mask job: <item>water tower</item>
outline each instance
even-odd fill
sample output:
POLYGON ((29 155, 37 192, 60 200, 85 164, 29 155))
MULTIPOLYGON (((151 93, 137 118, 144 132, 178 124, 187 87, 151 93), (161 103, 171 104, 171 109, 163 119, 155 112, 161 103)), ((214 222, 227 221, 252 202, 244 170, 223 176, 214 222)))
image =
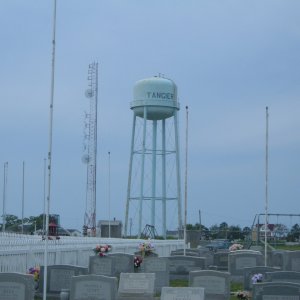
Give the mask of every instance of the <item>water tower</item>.
POLYGON ((131 144, 125 221, 124 232, 125 236, 132 235, 131 228, 132 230, 133 221, 139 237, 141 237, 142 229, 149 225, 161 232, 162 236, 166 237, 167 223, 167 210, 169 219, 173 222, 170 226, 174 229, 182 228, 181 206, 180 168, 179 149, 178 122, 177 114, 179 110, 179 104, 177 100, 177 86, 172 80, 159 76, 138 80, 134 85, 133 100, 130 104, 133 114, 133 120, 131 144))

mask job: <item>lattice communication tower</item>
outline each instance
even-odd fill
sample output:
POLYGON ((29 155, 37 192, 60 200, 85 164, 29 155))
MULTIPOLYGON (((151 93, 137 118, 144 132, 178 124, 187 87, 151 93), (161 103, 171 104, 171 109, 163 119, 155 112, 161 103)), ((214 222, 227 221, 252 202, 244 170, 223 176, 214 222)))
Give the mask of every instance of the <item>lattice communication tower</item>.
POLYGON ((86 174, 86 207, 84 217, 83 235, 96 236, 96 178, 97 156, 97 109, 98 87, 98 63, 93 62, 95 63, 89 64, 88 73, 88 87, 85 92, 85 96, 89 99, 90 105, 88 113, 85 113, 84 136, 84 153, 82 157, 82 161, 87 165, 86 174))

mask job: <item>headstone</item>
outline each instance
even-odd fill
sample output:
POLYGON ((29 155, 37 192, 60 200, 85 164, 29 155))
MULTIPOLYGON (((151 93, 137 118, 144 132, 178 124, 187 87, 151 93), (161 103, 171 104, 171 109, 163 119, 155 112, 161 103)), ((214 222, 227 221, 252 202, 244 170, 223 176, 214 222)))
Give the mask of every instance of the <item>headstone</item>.
POLYGON ((113 258, 115 261, 114 265, 115 267, 114 275, 119 277, 120 273, 133 273, 134 271, 134 255, 130 254, 122 253, 111 253, 113 254, 108 254, 108 256, 113 258))
POLYGON ((252 277, 256 274, 262 274, 263 276, 264 281, 267 272, 272 272, 279 271, 279 269, 277 268, 265 266, 257 266, 255 267, 247 267, 243 269, 244 279, 243 286, 245 290, 252 290, 252 285, 253 285, 252 281, 252 277))
POLYGON ((148 273, 154 273, 155 275, 155 292, 159 293, 161 292, 161 288, 165 286, 169 286, 170 281, 169 268, 169 261, 168 257, 150 257, 146 259, 145 259, 141 265, 141 272, 148 273))
POLYGON ((202 257, 186 256, 170 256, 169 258, 168 256, 170 267, 170 280, 179 279, 184 279, 188 280, 190 271, 194 271, 206 269, 206 259, 202 257))
POLYGON ((267 273, 266 274, 265 279, 266 281, 277 282, 291 282, 300 284, 300 272, 288 271, 275 271, 277 272, 267 273))
POLYGON ((252 245, 251 247, 250 245, 250 250, 258 251, 262 253, 264 252, 264 247, 257 245, 252 245))
POLYGON ((198 287, 163 287, 162 290, 161 296, 160 300, 203 300, 205 299, 204 288, 198 287))
POLYGON ((246 250, 240 250, 238 251, 230 252, 228 256, 228 271, 230 272, 232 280, 235 281, 239 282, 243 282, 243 269, 246 267, 251 267, 262 266, 264 263, 263 255, 259 252, 258 251, 246 250))
POLYGON ((286 256, 287 254, 287 257, 286 266, 284 270, 289 271, 294 271, 299 272, 300 270, 300 251, 298 250, 296 251, 287 251, 286 256))
POLYGON ((219 251, 221 252, 217 252, 213 253, 213 265, 217 267, 217 270, 223 271, 227 271, 228 269, 228 259, 229 251, 219 251))
POLYGON ((187 248, 189 249, 178 249, 171 251, 171 256, 178 255, 184 255, 184 251, 185 251, 185 255, 190 256, 199 256, 197 257, 201 256, 199 254, 199 249, 193 249, 187 248))
POLYGON ((120 277, 117 300, 154 300, 154 293, 155 273, 120 273, 120 277))
POLYGON ((264 283, 259 283, 253 284, 252 300, 300 300, 300 285, 295 283, 285 282, 262 282, 264 283))
POLYGON ((0 273, 0 300, 34 300, 34 280, 33 276, 28 274, 14 273, 0 273))
POLYGON ((116 298, 118 283, 116 277, 109 277, 101 275, 96 275, 90 274, 92 275, 86 275, 73 277, 71 283, 70 300, 91 300, 89 299, 98 300, 105 300, 103 299, 115 300, 116 298))
POLYGON ((224 272, 211 270, 204 270, 200 271, 191 271, 189 274, 189 287, 201 287, 205 289, 205 300, 230 300, 230 275, 228 272, 224 272))
MULTIPOLYGON (((88 269, 83 267, 70 265, 51 265, 47 267, 47 292, 46 290, 47 295, 59 295, 62 289, 70 289, 71 284, 71 280, 73 276, 84 275, 88 273, 88 269)), ((40 282, 37 294, 43 294, 43 290, 44 270, 44 266, 41 265, 39 282, 40 282)))
POLYGON ((89 259, 89 274, 101 275, 110 276, 114 276, 115 274, 115 260, 113 257, 109 256, 102 256, 104 257, 96 256, 90 256, 89 259))
POLYGON ((271 259, 271 266, 280 268, 282 270, 286 270, 286 255, 284 255, 288 252, 285 250, 274 250, 270 253, 271 259))
MULTIPOLYGON (((208 248, 202 247, 204 248, 189 248, 185 250, 185 255, 187 256, 205 257, 206 259, 206 265, 208 266, 213 264, 213 256, 214 252, 210 251, 208 248)), ((184 249, 179 249, 171 251, 171 256, 173 256, 184 255, 184 249)))

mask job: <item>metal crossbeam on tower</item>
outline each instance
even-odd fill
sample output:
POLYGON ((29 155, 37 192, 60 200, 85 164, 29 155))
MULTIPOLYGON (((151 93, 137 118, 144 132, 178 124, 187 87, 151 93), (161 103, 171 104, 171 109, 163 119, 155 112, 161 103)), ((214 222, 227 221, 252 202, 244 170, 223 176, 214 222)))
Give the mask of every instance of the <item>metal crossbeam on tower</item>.
POLYGON ((86 207, 84 217, 84 222, 83 231, 84 235, 92 236, 96 236, 96 178, 97 156, 97 107, 98 85, 98 63, 95 62, 89 65, 88 74, 88 88, 85 93, 85 96, 89 99, 90 103, 89 112, 85 114, 84 137, 84 153, 82 157, 82 161, 87 165, 86 176, 86 207))

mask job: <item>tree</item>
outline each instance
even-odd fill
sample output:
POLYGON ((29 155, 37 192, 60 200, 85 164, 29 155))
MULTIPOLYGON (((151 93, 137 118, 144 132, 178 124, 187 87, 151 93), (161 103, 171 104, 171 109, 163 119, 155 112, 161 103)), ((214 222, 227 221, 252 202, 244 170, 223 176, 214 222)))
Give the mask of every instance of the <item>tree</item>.
POLYGON ((16 232, 19 230, 18 227, 22 222, 17 216, 9 214, 8 213, 5 217, 5 226, 6 230, 16 232))
POLYGON ((289 233, 288 232, 287 240, 289 241, 293 241, 293 242, 297 240, 299 240, 300 236, 300 226, 298 224, 294 224, 291 229, 289 233))
POLYGON ((231 225, 228 229, 228 238, 231 240, 240 239, 242 238, 242 234, 241 229, 239 226, 235 225, 231 225))
POLYGON ((251 239, 251 232, 252 232, 250 227, 244 227, 242 231, 242 238, 243 240, 247 239, 251 239))
POLYGON ((210 235, 212 239, 216 239, 218 237, 219 231, 219 227, 216 223, 215 225, 212 225, 209 230, 210 231, 210 235))
POLYGON ((223 238, 227 239, 228 237, 228 224, 226 222, 222 222, 219 226, 219 232, 218 236, 219 238, 223 238))

